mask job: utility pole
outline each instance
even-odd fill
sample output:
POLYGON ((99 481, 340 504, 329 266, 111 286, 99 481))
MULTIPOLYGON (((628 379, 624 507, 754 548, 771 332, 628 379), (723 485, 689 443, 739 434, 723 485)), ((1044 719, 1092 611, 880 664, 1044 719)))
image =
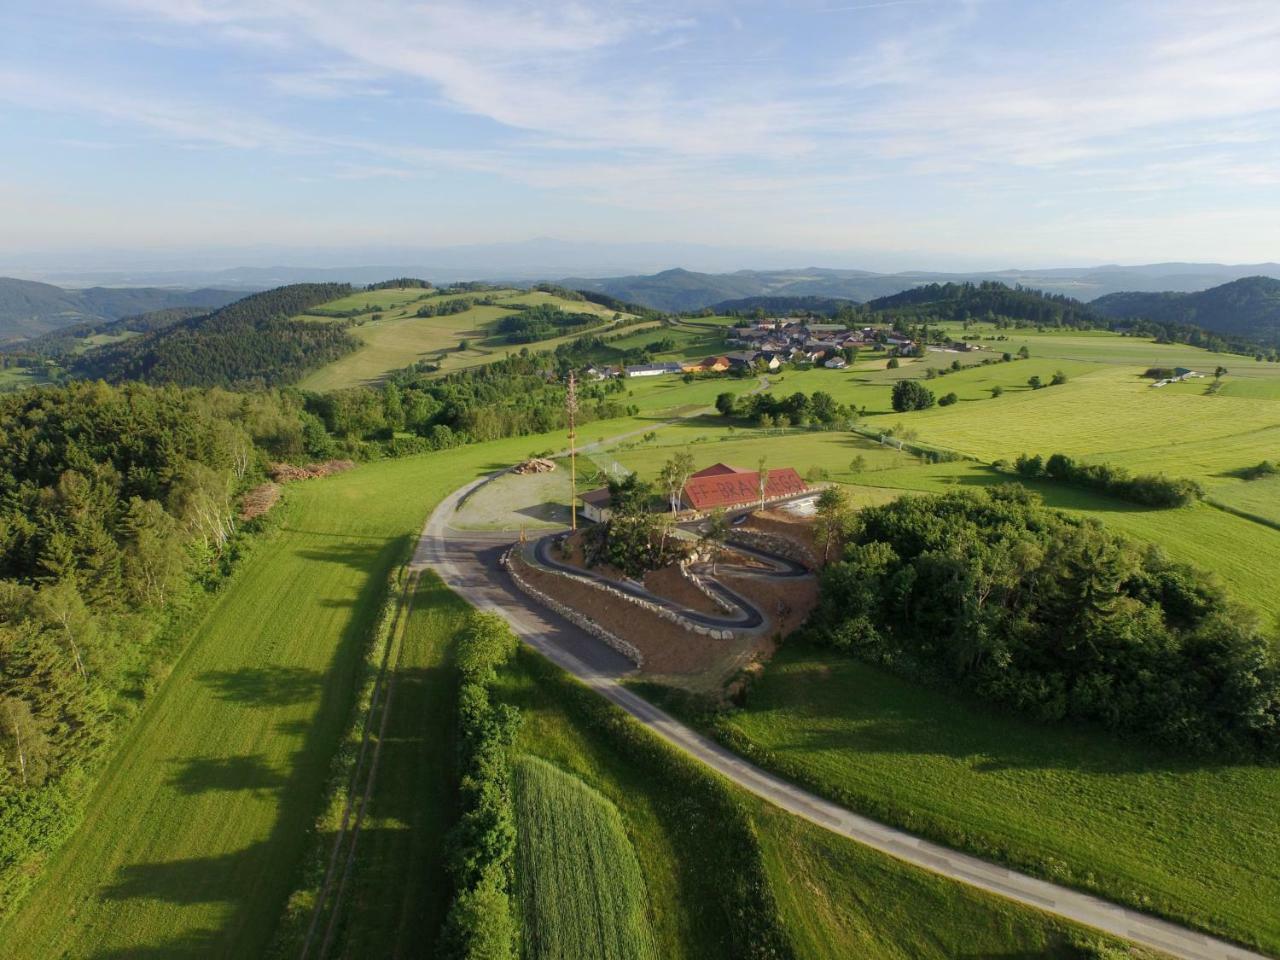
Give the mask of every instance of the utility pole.
POLYGON ((576 531, 576 449, 575 445, 576 435, 576 414, 578 409, 575 374, 570 369, 566 398, 566 406, 568 425, 568 435, 570 458, 570 476, 571 480, 570 499, 571 531, 576 531))

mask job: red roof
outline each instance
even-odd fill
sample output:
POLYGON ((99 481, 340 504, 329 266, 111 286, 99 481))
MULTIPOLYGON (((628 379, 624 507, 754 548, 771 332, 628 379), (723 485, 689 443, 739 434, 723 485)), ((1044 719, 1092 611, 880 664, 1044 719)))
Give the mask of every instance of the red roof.
MULTIPOLYGON (((760 498, 757 471, 740 471, 727 467, 727 471, 709 475, 695 475, 686 484, 683 491, 683 500, 689 508, 700 511, 722 507, 726 508, 757 502, 760 498)), ((793 468, 781 468, 768 471, 764 495, 767 500, 804 492, 807 488, 803 480, 793 468)), ((723 463, 715 467, 724 467, 723 463)))
POLYGON ((690 475, 690 480, 705 477, 748 472, 740 468, 736 468, 723 463, 717 463, 690 475))

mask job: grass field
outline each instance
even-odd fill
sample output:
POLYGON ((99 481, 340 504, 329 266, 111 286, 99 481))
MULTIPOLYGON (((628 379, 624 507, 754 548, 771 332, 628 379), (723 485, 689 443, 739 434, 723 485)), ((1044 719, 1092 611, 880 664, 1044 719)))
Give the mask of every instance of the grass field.
POLYGON ((431 955, 447 908, 450 888, 445 870, 445 836, 456 819, 456 750, 454 737, 456 682, 451 663, 452 642, 470 614, 470 608, 428 571, 420 575, 405 626, 399 663, 396 668, 387 734, 381 741, 380 763, 362 830, 339 938, 335 942, 335 956, 396 958, 431 955))
POLYGON ((90 800, 84 827, 55 856, 35 889, 0 931, 7 957, 257 957, 269 941, 303 853, 333 750, 349 714, 356 665, 376 611, 379 587, 438 498, 478 472, 524 456, 528 437, 435 455, 367 465, 344 475, 290 487, 280 518, 281 529, 256 547, 200 625, 158 694, 124 738, 90 800))
POLYGON ((514 795, 518 833, 516 879, 523 917, 524 955, 532 960, 557 960, 569 957, 593 960, 650 960, 658 957, 647 919, 647 897, 643 876, 616 806, 580 779, 536 757, 524 756, 514 764, 514 795))
POLYGON ((47 382, 47 378, 38 370, 33 368, 7 367, 0 370, 0 392, 14 391, 47 382))
MULTIPOLYGON (((359 350, 309 374, 300 384, 304 389, 324 391, 372 383, 419 360, 439 361, 442 370, 449 371, 486 363, 528 346, 532 349, 551 349, 579 334, 527 345, 510 345, 494 333, 493 324, 513 311, 502 308, 501 304, 552 304, 569 312, 594 313, 604 320, 612 319, 614 311, 594 303, 564 299, 544 292, 488 291, 482 293, 442 295, 417 289, 362 291, 322 306, 324 310, 365 310, 362 321, 350 331, 364 344, 359 350), (470 296, 495 296, 498 305, 479 305, 457 314, 418 318, 415 313, 421 305, 448 301, 470 296), (458 349, 462 340, 468 341, 468 350, 458 349), (371 319, 375 311, 381 314, 380 319, 371 319)), ((333 322, 329 317, 309 315, 306 319, 333 322)))
MULTIPOLYGON (((1099 945, 1099 938, 1037 913, 897 862, 759 802, 753 814, 767 870, 797 956, 806 960, 847 960, 850 956, 883 960, 953 960, 957 958, 1017 958, 1023 960, 1080 960, 1082 945, 1099 945)), ((1136 950, 1113 956, 1148 957, 1147 953, 1136 950)))
POLYGON ((1191 761, 1122 742, 1095 731, 1036 725, 902 680, 846 656, 802 647, 784 648, 752 691, 747 707, 724 720, 731 731, 767 753, 771 764, 850 805, 916 830, 1027 866, 1052 879, 1074 882, 1280 953, 1280 826, 1273 812, 1280 793, 1280 768, 1191 761))
POLYGON ((523 650, 501 679, 501 699, 520 707, 524 721, 516 749, 534 751, 587 783, 617 806, 647 888, 657 951, 663 958, 738 956, 726 946, 716 924, 741 922, 716 915, 717 904, 753 852, 747 847, 718 845, 714 823, 704 819, 717 808, 710 798, 724 796, 749 816, 761 856, 765 879, 786 936, 801 960, 835 960, 850 957, 949 960, 956 957, 1064 958, 1081 956, 1069 944, 1083 934, 1049 917, 910 867, 772 808, 698 769, 689 778, 689 762, 532 652, 523 650))

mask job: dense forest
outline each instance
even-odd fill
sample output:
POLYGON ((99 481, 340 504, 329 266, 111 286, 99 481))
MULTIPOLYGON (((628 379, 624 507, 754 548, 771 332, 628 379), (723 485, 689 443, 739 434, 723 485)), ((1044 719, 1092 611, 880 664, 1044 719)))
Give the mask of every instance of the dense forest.
POLYGON ((1224 337, 1280 346, 1280 280, 1256 275, 1194 293, 1119 293, 1107 295, 1092 302, 1091 307, 1106 317, 1121 320, 1138 320, 1173 329, 1193 326, 1224 337))
POLYGON ((1047 509, 1021 486, 1007 485, 990 490, 904 498, 848 516, 844 555, 823 572, 820 603, 809 628, 819 640, 906 675, 948 684, 1047 721, 1087 721, 1184 749, 1241 755, 1280 756, 1280 672, 1275 643, 1259 633, 1254 615, 1231 604, 1217 582, 1191 567, 1170 561, 1157 546, 1140 546, 1108 532, 1096 521, 1075 519, 1047 509))
POLYGON ((39 387, 0 398, 0 902, 28 877, 27 865, 44 854, 72 826, 96 756, 122 718, 134 710, 153 680, 152 667, 174 641, 171 627, 205 588, 215 585, 239 549, 241 533, 235 506, 237 494, 261 476, 263 457, 303 454, 302 426, 297 406, 267 392, 251 396, 134 384, 77 383, 59 387, 39 387))
POLYGON ((871 313, 886 314, 905 320, 931 320, 951 322, 988 321, 1004 327, 1010 319, 1037 326, 1085 328, 1102 326, 1099 315, 1086 305, 1067 297, 988 281, 977 284, 969 283, 928 284, 867 302, 866 307, 871 313))
POLYGON ((595 313, 569 312, 550 304, 541 304, 526 306, 513 304, 508 307, 520 308, 517 313, 501 318, 497 325, 497 329, 509 343, 528 343, 563 336, 603 325, 609 322, 595 313))
POLYGON ((351 288, 344 284, 298 284, 252 295, 205 316, 189 319, 160 330, 88 352, 73 363, 75 375, 112 381, 139 380, 153 383, 240 388, 270 387, 291 383, 310 370, 355 350, 359 343, 342 325, 288 319, 311 308, 351 293, 351 288))

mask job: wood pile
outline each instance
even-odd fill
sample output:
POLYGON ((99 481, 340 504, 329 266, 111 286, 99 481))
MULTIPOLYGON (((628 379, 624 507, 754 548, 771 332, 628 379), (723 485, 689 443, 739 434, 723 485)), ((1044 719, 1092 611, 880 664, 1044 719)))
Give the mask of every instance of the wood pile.
POLYGON ((533 458, 513 467, 512 472, 523 475, 552 472, 556 470, 556 464, 551 460, 543 458, 533 458))

